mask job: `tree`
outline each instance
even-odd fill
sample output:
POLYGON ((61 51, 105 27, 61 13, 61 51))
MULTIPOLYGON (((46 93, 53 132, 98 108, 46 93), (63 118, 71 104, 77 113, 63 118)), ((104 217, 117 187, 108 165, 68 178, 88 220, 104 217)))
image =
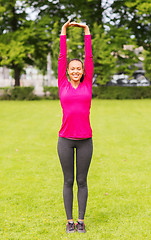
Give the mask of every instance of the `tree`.
POLYGON ((15 0, 11 1, 5 0, 0 0, 1 5, 0 12, 0 65, 5 65, 9 68, 13 69, 15 81, 15 86, 20 86, 20 77, 22 72, 27 64, 33 65, 37 65, 41 68, 42 62, 46 64, 46 58, 48 51, 48 45, 50 38, 46 30, 41 27, 39 22, 38 24, 34 24, 34 22, 26 19, 27 17, 25 1, 21 1, 19 2, 15 0))
POLYGON ((110 30, 108 33, 108 34, 110 37, 110 44, 112 49, 112 53, 113 55, 116 59, 116 72, 119 73, 124 73, 130 75, 128 76, 132 76, 133 73, 136 68, 135 63, 139 62, 138 61, 138 58, 134 50, 136 47, 135 39, 132 39, 131 36, 132 35, 131 31, 127 26, 123 26, 118 28, 115 27, 117 26, 111 26, 110 24, 110 30))
POLYGON ((151 50, 151 30, 150 26, 151 22, 151 4, 150 0, 133 0, 135 1, 127 0, 115 0, 112 5, 112 10, 115 16, 112 20, 117 27, 117 28, 122 27, 126 25, 128 29, 131 29, 133 35, 135 36, 137 45, 139 46, 143 46, 145 50, 151 50))
POLYGON ((101 24, 100 26, 95 23, 93 29, 93 33, 94 37, 92 40, 93 53, 94 69, 94 74, 97 83, 103 85, 110 81, 111 75, 115 73, 116 65, 115 66, 116 60, 112 53, 112 48, 110 43, 110 39, 107 35, 103 30, 101 24))
POLYGON ((26 14, 24 8, 17 6, 16 1, 8 1, 0 0, 0 6, 1 4, 0 13, 0 43, 1 41, 0 48, 0 63, 1 65, 5 65, 13 69, 14 70, 15 80, 15 85, 19 85, 19 80, 22 69, 22 62, 20 62, 21 56, 17 60, 16 57, 18 52, 18 56, 23 54, 23 51, 22 44, 18 42, 16 38, 20 35, 18 30, 25 24, 25 18, 26 14))
POLYGON ((51 40, 52 38, 51 47, 51 57, 52 65, 52 69, 54 73, 54 75, 57 79, 58 73, 58 61, 60 49, 60 43, 59 32, 60 30, 58 22, 56 20, 56 23, 54 23, 53 29, 51 33, 51 40))
POLYGON ((53 0, 43 0, 39 1, 31 0, 26 0, 27 3, 31 6, 38 12, 38 16, 37 19, 44 17, 42 16, 46 16, 50 18, 49 22, 47 24, 52 27, 55 22, 58 21, 58 24, 61 26, 63 22, 65 22, 69 16, 72 16, 72 20, 79 18, 83 21, 87 21, 86 22, 90 27, 92 27, 94 22, 96 22, 101 25, 103 25, 103 15, 104 9, 109 5, 105 3, 103 7, 102 0, 92 0, 94 1, 88 0, 79 0, 81 1, 74 0, 70 1, 66 0, 57 0, 59 1, 53 0))
MULTIPOLYGON (((69 60, 73 58, 78 58, 82 60, 83 62, 85 54, 84 49, 84 30, 81 28, 71 27, 68 29, 68 33, 67 50, 68 58, 69 60)), ((78 19, 78 22, 80 22, 82 21, 78 19)))
MULTIPOLYGON (((45 74, 46 68, 47 55, 50 51, 52 60, 52 66, 55 76, 57 76, 57 65, 59 50, 59 35, 62 25, 70 15, 75 20, 79 18, 88 24, 90 28, 92 37, 94 62, 94 72, 98 82, 104 84, 110 80, 110 76, 116 72, 124 72, 131 75, 134 69, 134 64, 137 60, 133 50, 125 47, 127 45, 135 45, 135 40, 138 46, 142 45, 146 50, 150 51, 151 45, 150 22, 150 12, 151 7, 148 0, 135 0, 132 2, 129 0, 115 0, 112 6, 114 15, 108 15, 106 10, 110 7, 109 1, 97 0, 81 0, 80 2, 76 0, 71 1, 63 0, 43 0, 39 1, 31 0, 12 0, 11 2, 7 0, 0 0, 1 7, 0 8, 0 65, 5 65, 14 70, 15 81, 15 85, 19 85, 20 76, 26 64, 35 65, 45 74), (35 21, 29 20, 26 8, 28 7, 37 13, 37 17, 35 21), (109 21, 106 20, 105 15, 107 15, 109 21)), ((84 60, 84 36, 81 30, 71 28, 68 32, 68 58, 78 57, 84 60)))
MULTIPOLYGON (((123 26, 116 30, 116 27, 110 25, 108 32, 106 29, 105 10, 109 8, 108 1, 96 0, 93 1, 89 0, 81 0, 79 8, 79 2, 75 0, 71 1, 63 0, 57 1, 53 1, 45 0, 41 1, 29 0, 30 4, 39 12, 37 19, 37 22, 45 16, 50 21, 46 21, 46 25, 49 25, 50 29, 52 32, 51 54, 53 63, 52 66, 56 77, 57 75, 57 64, 56 62, 58 49, 57 42, 59 47, 59 41, 58 37, 62 24, 67 20, 68 16, 73 16, 73 19, 77 20, 77 16, 79 16, 81 21, 86 22, 90 28, 93 41, 94 68, 94 72, 98 83, 104 84, 109 81, 112 74, 116 72, 123 72, 131 74, 134 69, 134 64, 137 59, 133 51, 128 49, 124 49, 124 45, 135 43, 130 38, 130 31, 127 27, 123 26), (58 27, 54 30, 56 20, 58 27), (51 19, 47 16, 51 15, 51 19), (115 68, 117 64, 118 68, 115 68)), ((70 59, 76 56, 80 58, 85 57, 80 52, 84 49, 82 44, 83 40, 79 38, 83 34, 76 34, 77 30, 73 29, 69 29, 68 34, 68 55, 70 59)))
POLYGON ((76 1, 78 0, 68 1, 69 0, 64 1, 60 0, 59 2, 64 4, 66 16, 72 15, 73 16, 76 18, 78 17, 83 21, 87 23, 92 30, 94 22, 98 24, 99 25, 104 26, 103 19, 103 13, 107 5, 108 4, 104 4, 104 7, 102 1, 103 0, 86 0, 76 1), (70 15, 69 13, 70 11, 70 15))
POLYGON ((144 51, 144 68, 146 73, 146 77, 151 81, 151 52, 149 51, 144 51))

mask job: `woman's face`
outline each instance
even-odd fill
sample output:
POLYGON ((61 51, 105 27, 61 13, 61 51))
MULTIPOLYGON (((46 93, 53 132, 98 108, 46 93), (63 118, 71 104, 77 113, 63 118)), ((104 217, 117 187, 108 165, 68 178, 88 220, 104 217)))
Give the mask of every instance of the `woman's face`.
POLYGON ((72 81, 76 82, 80 81, 81 78, 83 74, 83 67, 81 62, 77 60, 74 60, 70 62, 68 68, 68 73, 71 80, 72 81))

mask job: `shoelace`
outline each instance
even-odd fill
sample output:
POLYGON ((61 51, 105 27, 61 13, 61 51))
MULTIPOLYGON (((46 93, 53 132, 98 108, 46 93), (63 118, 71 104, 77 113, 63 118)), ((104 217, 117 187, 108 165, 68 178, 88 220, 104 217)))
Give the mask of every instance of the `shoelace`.
POLYGON ((69 230, 74 230, 74 222, 68 222, 69 228, 69 230))
POLYGON ((82 222, 78 222, 78 228, 79 230, 83 230, 84 228, 84 223, 82 222))

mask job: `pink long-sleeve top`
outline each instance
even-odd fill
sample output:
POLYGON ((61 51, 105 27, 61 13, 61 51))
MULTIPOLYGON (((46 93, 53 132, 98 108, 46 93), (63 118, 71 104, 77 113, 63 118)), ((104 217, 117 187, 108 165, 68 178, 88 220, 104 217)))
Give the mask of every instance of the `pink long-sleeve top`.
POLYGON ((93 67, 93 60, 91 44, 91 35, 85 35, 85 69, 84 80, 80 83, 76 89, 74 88, 68 80, 66 75, 67 63, 67 54, 66 35, 60 35, 60 52, 58 64, 58 80, 59 94, 61 105, 63 110, 63 114, 62 125, 59 134, 60 137, 78 139, 84 138, 88 138, 92 137, 92 131, 89 118, 90 112, 92 93, 92 89, 93 67))

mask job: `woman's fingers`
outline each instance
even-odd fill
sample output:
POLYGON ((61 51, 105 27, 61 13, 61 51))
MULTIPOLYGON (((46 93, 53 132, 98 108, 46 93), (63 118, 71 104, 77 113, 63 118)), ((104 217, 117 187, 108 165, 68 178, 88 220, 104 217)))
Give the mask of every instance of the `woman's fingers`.
POLYGON ((80 23, 73 21, 71 23, 71 19, 70 19, 62 26, 65 28, 72 26, 76 27, 80 27, 85 28, 88 26, 86 24, 80 23))
POLYGON ((69 25, 70 26, 80 27, 85 28, 86 26, 86 24, 74 22, 70 22, 69 25))
POLYGON ((66 27, 68 27, 70 23, 71 19, 71 18, 63 25, 66 27))
POLYGON ((70 22, 70 27, 71 25, 74 26, 78 26, 80 24, 74 21, 72 22, 70 22))
POLYGON ((71 20, 71 18, 65 23, 69 24, 71 20))
POLYGON ((77 24, 75 23, 77 22, 73 21, 69 24, 77 24))

